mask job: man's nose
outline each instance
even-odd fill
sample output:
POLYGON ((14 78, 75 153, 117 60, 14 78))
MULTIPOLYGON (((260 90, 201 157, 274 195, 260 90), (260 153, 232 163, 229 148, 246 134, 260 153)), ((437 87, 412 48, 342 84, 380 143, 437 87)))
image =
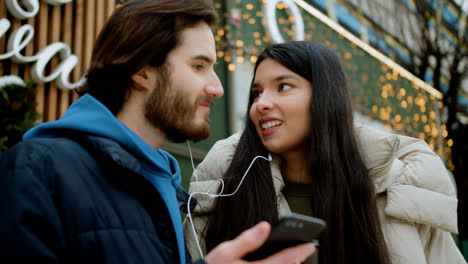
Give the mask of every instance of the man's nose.
POLYGON ((220 81, 217 75, 216 76, 215 72, 212 81, 207 86, 205 90, 206 93, 213 98, 219 98, 224 95, 224 90, 220 81))

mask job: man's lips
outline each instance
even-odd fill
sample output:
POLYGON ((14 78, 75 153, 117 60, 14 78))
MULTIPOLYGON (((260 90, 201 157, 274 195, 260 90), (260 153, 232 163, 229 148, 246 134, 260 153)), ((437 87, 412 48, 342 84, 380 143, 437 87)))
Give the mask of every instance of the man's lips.
POLYGON ((205 107, 209 107, 208 108, 212 105, 214 104, 207 102, 202 102, 198 105, 205 107))
POLYGON ((201 101, 198 105, 199 109, 203 112, 210 113, 211 109, 210 111, 210 106, 214 105, 214 104, 213 100, 207 100, 209 101, 203 100, 205 101, 201 101))
POLYGON ((202 97, 197 100, 198 104, 199 105, 204 107, 208 107, 209 108, 210 106, 214 106, 214 100, 212 98, 208 97, 202 97))

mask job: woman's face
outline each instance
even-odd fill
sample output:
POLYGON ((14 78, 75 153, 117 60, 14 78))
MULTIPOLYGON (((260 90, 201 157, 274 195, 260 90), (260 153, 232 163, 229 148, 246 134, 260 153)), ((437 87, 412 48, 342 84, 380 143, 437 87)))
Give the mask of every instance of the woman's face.
POLYGON ((252 87, 252 91, 254 95, 255 99, 250 111, 250 117, 256 128, 258 134, 267 150, 273 153, 284 155, 289 152, 302 151, 304 142, 308 136, 310 125, 310 115, 309 108, 312 96, 312 85, 308 80, 290 70, 275 60, 268 58, 261 62, 257 69, 252 87))

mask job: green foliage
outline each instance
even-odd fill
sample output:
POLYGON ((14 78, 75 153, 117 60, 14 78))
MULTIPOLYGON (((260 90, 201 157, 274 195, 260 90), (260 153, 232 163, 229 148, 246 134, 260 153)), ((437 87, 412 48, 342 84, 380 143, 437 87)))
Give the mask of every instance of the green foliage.
POLYGON ((40 116, 36 111, 36 105, 35 98, 36 92, 35 83, 29 82, 24 86, 12 84, 0 87, 0 153, 3 152, 13 145, 21 140, 23 133, 32 127, 39 118, 40 116))

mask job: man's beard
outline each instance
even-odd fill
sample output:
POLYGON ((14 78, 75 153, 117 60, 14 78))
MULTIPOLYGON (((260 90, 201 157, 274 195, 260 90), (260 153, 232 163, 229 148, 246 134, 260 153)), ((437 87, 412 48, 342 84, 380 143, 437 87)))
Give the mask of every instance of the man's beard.
POLYGON ((196 142, 208 138, 210 135, 209 118, 201 124, 194 124, 193 120, 198 109, 199 104, 203 101, 212 102, 212 98, 206 98, 203 96, 198 97, 195 102, 190 102, 190 97, 185 94, 183 90, 171 86, 167 71, 163 71, 159 77, 157 82, 145 105, 145 116, 154 126, 159 128, 165 133, 169 140, 176 142, 182 142, 188 139, 196 142))

